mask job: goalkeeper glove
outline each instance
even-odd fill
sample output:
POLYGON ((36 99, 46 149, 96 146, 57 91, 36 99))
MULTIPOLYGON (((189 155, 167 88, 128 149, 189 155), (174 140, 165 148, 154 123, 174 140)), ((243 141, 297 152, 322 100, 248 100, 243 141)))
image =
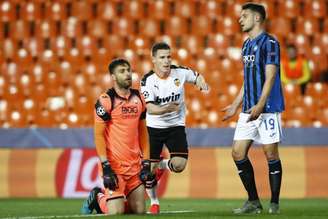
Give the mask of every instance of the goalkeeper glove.
POLYGON ((118 187, 118 180, 117 176, 113 170, 112 169, 108 161, 103 161, 105 162, 102 162, 103 175, 103 179, 104 187, 109 189, 110 190, 115 191, 118 187))
POLYGON ((140 179, 144 184, 147 189, 153 188, 153 187, 157 185, 157 181, 154 174, 151 171, 151 162, 149 160, 145 160, 143 161, 142 162, 142 168, 140 174, 140 179))

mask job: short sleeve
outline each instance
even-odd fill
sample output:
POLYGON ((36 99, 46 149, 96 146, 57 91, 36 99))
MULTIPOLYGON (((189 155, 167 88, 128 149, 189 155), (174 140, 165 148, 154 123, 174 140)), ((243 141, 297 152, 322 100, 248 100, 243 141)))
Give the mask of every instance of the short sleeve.
POLYGON ((198 73, 190 69, 185 69, 186 79, 187 82, 191 83, 195 83, 198 75, 198 73))
POLYGON ((265 43, 265 50, 266 54, 264 54, 265 60, 265 64, 273 64, 279 66, 280 64, 280 48, 279 43, 277 40, 271 39, 267 39, 265 43))
POLYGON ((97 101, 95 105, 94 116, 95 121, 98 122, 107 122, 109 119, 110 121, 110 111, 112 106, 111 105, 111 100, 109 96, 105 93, 103 94, 101 94, 97 101))

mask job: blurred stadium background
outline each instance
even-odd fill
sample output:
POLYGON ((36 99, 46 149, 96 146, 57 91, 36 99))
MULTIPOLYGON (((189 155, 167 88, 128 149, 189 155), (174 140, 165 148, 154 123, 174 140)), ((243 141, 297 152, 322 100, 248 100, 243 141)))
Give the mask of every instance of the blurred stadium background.
MULTIPOLYGON (((85 197, 90 188, 100 183, 97 177, 97 160, 93 146, 92 131, 94 103, 99 94, 112 86, 106 66, 113 57, 126 57, 132 63, 134 87, 138 87, 139 79, 152 68, 149 51, 153 42, 161 40, 168 42, 172 46, 174 63, 191 67, 204 75, 211 87, 211 91, 207 96, 189 85, 186 90, 188 139, 191 146, 190 160, 187 170, 178 175, 172 174, 165 176, 161 183, 160 195, 169 198, 244 198, 245 194, 239 181, 230 154, 230 147, 236 118, 222 123, 220 109, 232 102, 242 83, 241 45, 244 39, 237 21, 243 0, 130 0, 99 0, 33 0, 0 1, 0 175, 0 197, 85 197)), ((258 0, 266 6, 268 15, 267 30, 280 40, 282 53, 287 43, 295 43, 300 52, 310 61, 312 76, 305 95, 301 95, 298 86, 290 84, 284 86, 286 111, 283 115, 283 127, 286 133, 281 148, 281 155, 285 169, 281 196, 285 198, 301 198, 328 197, 328 128, 328 86, 326 82, 328 66, 328 0, 258 0)), ((269 197, 267 169, 261 149, 256 147, 251 152, 255 167, 258 188, 262 197, 269 197)))

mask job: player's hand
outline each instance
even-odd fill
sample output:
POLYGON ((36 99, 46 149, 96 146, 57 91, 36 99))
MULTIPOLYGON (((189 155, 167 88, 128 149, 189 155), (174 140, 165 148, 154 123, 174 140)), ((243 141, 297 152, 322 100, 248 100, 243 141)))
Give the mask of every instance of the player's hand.
POLYGON ((153 188, 157 183, 157 181, 154 174, 151 171, 151 162, 148 160, 143 160, 142 163, 142 168, 140 174, 140 179, 144 184, 146 189, 153 188))
POLYGON ((247 121, 248 122, 253 121, 259 118, 259 117, 263 111, 263 107, 257 104, 258 105, 255 105, 247 111, 245 112, 250 113, 250 115, 247 121))
POLYGON ((118 187, 118 179, 116 174, 115 173, 112 169, 108 161, 103 161, 105 162, 102 162, 103 175, 103 179, 104 187, 110 189, 108 190, 115 191, 118 187))
POLYGON ((204 77, 201 75, 199 75, 196 80, 196 86, 202 91, 206 93, 209 92, 209 87, 208 85, 205 81, 204 77))
POLYGON ((223 117, 222 121, 225 121, 234 116, 237 110, 237 107, 236 107, 232 104, 227 106, 220 111, 225 112, 224 116, 223 117))

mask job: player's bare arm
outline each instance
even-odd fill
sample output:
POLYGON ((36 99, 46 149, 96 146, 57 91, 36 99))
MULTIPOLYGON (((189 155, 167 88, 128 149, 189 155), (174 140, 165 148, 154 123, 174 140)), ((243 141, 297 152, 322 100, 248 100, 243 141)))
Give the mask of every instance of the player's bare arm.
POLYGON ((202 91, 208 91, 209 89, 209 87, 205 80, 205 78, 201 75, 199 74, 196 79, 196 82, 195 83, 198 88, 202 91))
POLYGON ((235 115, 240 105, 241 105, 244 92, 244 86, 242 86, 239 92, 239 93, 233 102, 233 103, 227 106, 220 111, 225 112, 225 116, 224 114, 222 121, 226 121, 227 120, 235 115))
POLYGON ((157 105, 153 103, 147 103, 147 111, 149 114, 156 115, 160 115, 173 112, 176 112, 180 110, 180 106, 179 103, 175 102, 171 102, 165 105, 157 105))
POLYGON ((250 114, 248 121, 256 120, 260 115, 263 111, 265 104, 270 93, 275 80, 276 74, 277 66, 272 64, 268 64, 270 65, 266 65, 265 72, 266 79, 263 88, 262 93, 258 102, 258 103, 249 110, 250 114))

